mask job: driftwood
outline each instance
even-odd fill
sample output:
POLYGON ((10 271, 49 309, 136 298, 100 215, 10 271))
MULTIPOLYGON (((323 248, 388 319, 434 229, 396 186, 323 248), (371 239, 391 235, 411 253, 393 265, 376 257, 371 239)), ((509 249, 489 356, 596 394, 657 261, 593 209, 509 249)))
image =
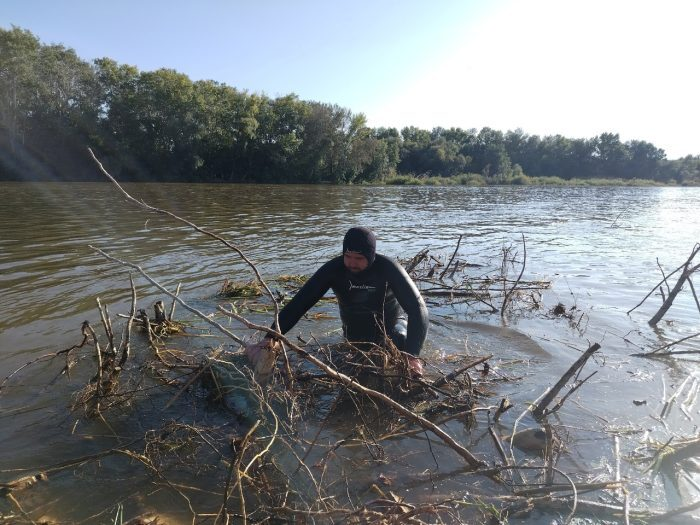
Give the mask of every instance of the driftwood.
POLYGON ((700 350, 677 350, 679 351, 668 350, 669 348, 700 336, 700 332, 663 345, 650 352, 642 353, 635 353, 630 355, 637 357, 645 357, 650 358, 657 357, 666 357, 676 355, 683 355, 696 354, 700 353, 700 350))
POLYGON ((438 388, 451 381, 458 376, 473 367, 484 362, 493 357, 492 355, 488 355, 474 360, 470 362, 456 370, 450 373, 444 377, 437 380, 432 383, 432 387, 438 388))
MULTIPOLYGON (((594 343, 584 352, 564 374, 551 390, 543 397, 532 411, 533 417, 539 420, 545 416, 557 410, 561 405, 566 397, 557 405, 551 410, 546 409, 556 397, 562 388, 569 382, 571 378, 579 372, 594 353, 600 349, 599 343, 594 343)), ((583 380, 571 390, 567 396, 572 393, 591 376, 583 380)))
MULTIPOLYGON (((502 317, 504 316, 509 303, 509 300, 515 291, 523 275, 525 269, 527 252, 524 234, 522 234, 523 252, 522 261, 522 265, 521 270, 515 282, 511 288, 506 292, 504 294, 503 300, 500 311, 502 317)), ((505 258, 505 252, 504 254, 504 260, 505 258)), ((504 276, 506 273, 504 270, 504 276)), ((504 285, 505 287, 505 280, 504 285)), ((505 259, 504 262, 505 265, 505 259)))
MULTIPOLYGON (((655 326, 663 317, 672 305, 676 297, 686 282, 690 283, 693 294, 696 304, 698 304, 698 299, 694 289, 692 286, 691 275, 700 268, 700 264, 692 266, 691 265, 695 256, 700 250, 700 244, 697 244, 693 249, 691 254, 684 264, 682 266, 681 274, 673 288, 668 294, 668 296, 658 311, 649 321, 650 325, 655 326)), ((698 306, 700 312, 700 303, 698 306)))
POLYGON ((460 234, 454 251, 452 255, 439 277, 439 280, 443 281, 442 280, 445 275, 450 267, 459 249, 463 235, 461 234, 460 234))
POLYGON ((700 250, 700 243, 695 245, 686 261, 667 276, 662 271, 663 279, 655 286, 652 289, 642 301, 633 308, 627 312, 629 314, 640 306, 652 295, 655 290, 660 289, 662 293, 663 303, 657 312, 648 322, 652 326, 656 326, 665 315, 672 305, 677 296, 687 282, 690 286, 694 299, 700 314, 700 302, 694 288, 691 278, 692 274, 700 269, 700 263, 693 265, 693 260, 700 250), (667 279, 680 271, 681 273, 672 289, 669 287, 667 279), (668 291, 667 295, 663 295, 663 285, 666 285, 668 291))
POLYGON ((509 278, 509 270, 516 264, 516 255, 514 246, 504 246, 501 251, 501 263, 498 269, 486 271, 478 264, 462 262, 457 259, 457 254, 462 238, 460 234, 455 250, 445 263, 442 257, 430 255, 427 248, 422 250, 412 258, 400 261, 418 285, 423 296, 433 298, 437 302, 459 303, 485 305, 490 313, 501 312, 502 317, 518 303, 532 309, 540 308, 540 294, 552 284, 547 281, 523 280, 527 255, 524 235, 522 236, 523 254, 518 277, 509 278), (479 270, 480 274, 474 275, 475 270, 479 270), (442 268, 438 275, 437 268, 442 268))
MULTIPOLYGON (((627 312, 629 314, 640 306, 652 295, 655 290, 660 290, 663 300, 663 304, 656 313, 648 322, 652 326, 656 326, 661 319, 665 316, 685 284, 688 284, 695 303, 700 315, 700 300, 693 284, 692 277, 700 268, 700 264, 693 264, 693 260, 700 251, 700 243, 695 245, 689 257, 683 264, 667 275, 662 271, 663 279, 633 308, 627 312), (679 272, 681 272, 672 290, 668 283, 668 278, 679 272), (663 293, 665 284, 667 292, 663 293)), ((682 355, 699 355, 700 350, 669 350, 670 348, 700 336, 700 332, 693 334, 660 346, 648 352, 637 353, 631 354, 636 357, 655 358, 661 358, 682 355)))

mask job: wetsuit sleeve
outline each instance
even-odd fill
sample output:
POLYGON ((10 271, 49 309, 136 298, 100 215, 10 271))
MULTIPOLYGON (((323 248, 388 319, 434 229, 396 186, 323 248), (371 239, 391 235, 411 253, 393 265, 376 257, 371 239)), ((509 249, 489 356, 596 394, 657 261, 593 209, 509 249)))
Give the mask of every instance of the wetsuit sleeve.
POLYGON ((387 271, 387 278, 389 285, 400 305, 408 317, 408 325, 405 352, 418 356, 426 337, 429 323, 428 312, 424 301, 415 284, 405 270, 397 262, 389 260, 387 271))
POLYGON ((281 333, 285 334, 294 326, 305 313, 319 301, 330 288, 337 261, 335 259, 328 262, 318 269, 290 301, 282 309, 279 314, 279 318, 281 333))

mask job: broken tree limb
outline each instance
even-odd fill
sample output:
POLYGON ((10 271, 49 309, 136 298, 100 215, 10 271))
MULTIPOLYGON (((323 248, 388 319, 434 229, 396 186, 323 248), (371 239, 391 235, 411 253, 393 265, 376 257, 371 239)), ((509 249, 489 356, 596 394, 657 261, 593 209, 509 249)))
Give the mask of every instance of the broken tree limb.
POLYGON ((155 322, 160 325, 160 324, 164 323, 167 319, 165 311, 164 303, 159 300, 154 305, 155 322))
POLYGON ((631 313, 642 305, 654 292, 658 288, 663 287, 663 284, 667 283, 667 279, 675 274, 683 268, 683 264, 677 268, 667 276, 665 274, 663 279, 653 287, 641 301, 631 309, 626 312, 627 314, 631 313))
POLYGON ((252 270, 257 280, 265 290, 272 301, 275 309, 274 320, 275 326, 278 326, 279 310, 279 304, 276 300, 272 292, 260 274, 257 268, 238 247, 221 237, 200 227, 186 219, 180 217, 169 211, 154 207, 136 199, 127 192, 122 187, 107 171, 102 164, 96 157, 91 148, 87 148, 89 153, 98 166, 100 170, 117 188, 126 198, 130 202, 140 207, 149 211, 168 216, 187 225, 196 231, 212 238, 220 242, 238 254, 238 255, 252 270))
POLYGON ((452 255, 447 264, 441 273, 439 277, 440 282, 441 281, 448 270, 454 259, 456 255, 462 240, 463 234, 460 234, 456 247, 452 255))
POLYGON ((687 280, 692 292, 699 314, 700 312, 700 301, 694 287, 692 280, 689 275, 687 280))
POLYGON ((121 357, 118 366, 119 368, 123 368, 130 354, 130 342, 131 330, 136 313, 136 289, 133 281, 133 277, 130 272, 129 276, 131 288, 131 304, 128 321, 124 330, 121 346, 121 357))
POLYGON ((114 336, 108 311, 106 305, 104 306, 102 305, 99 297, 97 297, 96 300, 102 324, 109 343, 108 346, 108 351, 113 351, 114 347, 114 336))
MULTIPOLYGON (((168 319, 169 321, 173 321, 175 312, 176 302, 174 299, 171 304, 171 307, 168 315, 168 319)), ((178 283, 178 285, 175 292, 175 296, 179 296, 180 291, 181 287, 181 283, 178 283)))
POLYGON ((578 371, 584 366, 591 355, 592 355, 601 348, 598 343, 594 343, 581 355, 560 379, 556 384, 540 401, 532 412, 535 419, 540 420, 544 417, 547 408, 557 396, 559 392, 578 371))
POLYGON ((432 387, 438 388, 451 381, 461 374, 479 364, 488 360, 494 356, 488 355, 474 360, 468 363, 464 366, 454 371, 443 377, 438 379, 432 383, 432 387))
POLYGON ((642 353, 637 353, 631 354, 631 356, 652 358, 657 357, 665 357, 674 355, 689 354, 696 354, 700 353, 700 350, 676 351, 662 351, 696 337, 700 336, 700 332, 699 332, 664 345, 655 349, 650 352, 642 353))
MULTIPOLYGON (((694 246, 690 255, 686 261, 667 277, 681 270, 681 274, 673 288, 668 293, 664 300, 662 305, 655 315, 648 321, 649 325, 654 326, 659 322, 671 307, 676 297, 681 290, 686 281, 689 281, 691 275, 700 268, 700 264, 691 266, 694 258, 700 250, 700 243, 694 246)), ((641 302, 631 310, 627 312, 630 313, 644 302, 654 291, 665 283, 668 287, 666 274, 663 280, 653 288, 641 302)), ((700 304, 691 283, 691 287, 700 311, 700 304)))
POLYGON ((676 284, 669 294, 667 298, 654 316, 648 321, 649 325, 654 326, 659 322, 671 307, 676 297, 681 290, 685 282, 692 273, 700 267, 700 265, 695 266, 695 267, 684 270, 678 280, 676 284))
POLYGON ((138 265, 125 261, 119 259, 109 254, 98 248, 89 245, 90 248, 112 262, 115 262, 121 265, 135 270, 158 289, 179 303, 183 307, 216 328, 223 333, 241 345, 245 345, 245 342, 239 337, 218 323, 202 312, 190 306, 184 301, 173 293, 168 290, 152 278, 138 265))
POLYGON ((407 273, 412 272, 427 256, 429 251, 427 247, 417 254, 406 264, 405 268, 407 273))
POLYGON ((485 467, 485 463, 474 456, 465 448, 454 440, 451 436, 430 421, 408 409, 396 401, 382 393, 366 387, 350 377, 334 369, 292 342, 280 333, 269 327, 252 323, 241 316, 218 305, 218 310, 226 315, 235 319, 249 328, 261 331, 281 341, 304 359, 323 371, 330 377, 338 381, 351 390, 380 401, 421 426, 425 429, 433 432, 464 459, 473 468, 485 467))

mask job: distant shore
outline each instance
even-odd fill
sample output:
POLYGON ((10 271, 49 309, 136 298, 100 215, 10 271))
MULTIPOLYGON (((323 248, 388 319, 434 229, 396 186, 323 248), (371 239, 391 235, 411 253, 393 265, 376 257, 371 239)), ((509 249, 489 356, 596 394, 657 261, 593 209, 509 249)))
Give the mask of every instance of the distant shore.
POLYGON ((407 175, 398 175, 388 178, 378 185, 413 186, 451 186, 455 185, 470 186, 495 186, 499 185, 518 186, 626 186, 630 187, 653 186, 663 187, 670 186, 696 187, 700 185, 686 182, 679 184, 675 182, 662 182, 646 179, 597 178, 587 179, 577 178, 565 179, 558 177, 532 177, 525 175, 500 178, 485 177, 475 173, 471 173, 448 177, 426 177, 407 175))

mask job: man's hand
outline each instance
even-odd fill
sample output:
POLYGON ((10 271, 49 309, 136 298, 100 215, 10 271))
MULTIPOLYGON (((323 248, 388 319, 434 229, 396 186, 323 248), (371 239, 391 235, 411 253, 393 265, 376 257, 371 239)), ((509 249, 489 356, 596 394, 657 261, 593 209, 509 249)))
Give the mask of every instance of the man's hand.
POLYGON ((259 383, 264 384, 269 378, 274 368, 278 352, 281 348, 280 343, 271 339, 264 339, 256 343, 251 343, 245 346, 245 353, 255 373, 255 378, 259 383))
POLYGON ((423 364, 421 360, 417 357, 407 353, 403 353, 407 356, 408 367, 410 372, 413 377, 423 377, 423 364))

